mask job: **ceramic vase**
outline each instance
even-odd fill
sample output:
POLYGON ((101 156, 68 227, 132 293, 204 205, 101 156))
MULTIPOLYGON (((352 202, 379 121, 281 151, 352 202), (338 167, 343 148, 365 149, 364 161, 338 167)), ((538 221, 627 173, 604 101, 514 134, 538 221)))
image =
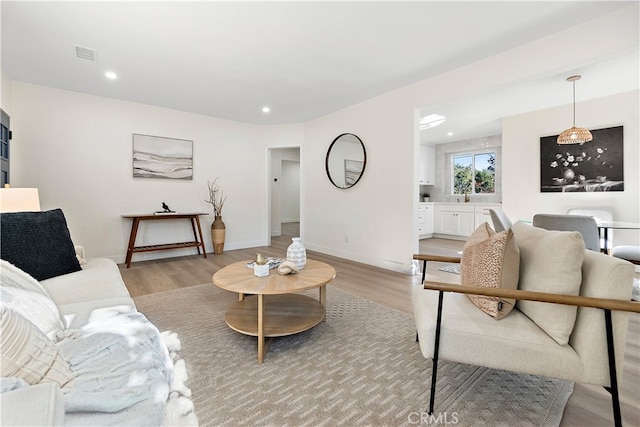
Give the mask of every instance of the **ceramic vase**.
POLYGON ((293 241, 289 246, 287 250, 287 261, 293 262, 299 269, 303 269, 306 263, 306 250, 299 237, 293 237, 292 240, 293 241))
POLYGON ((211 232, 214 254, 222 254, 223 252, 225 239, 226 229, 224 222, 222 220, 221 216, 215 216, 214 221, 211 226, 211 232))
POLYGON ((570 183, 574 180, 575 176, 575 172, 570 168, 564 168, 566 169, 562 169, 563 176, 565 180, 566 183, 570 183))

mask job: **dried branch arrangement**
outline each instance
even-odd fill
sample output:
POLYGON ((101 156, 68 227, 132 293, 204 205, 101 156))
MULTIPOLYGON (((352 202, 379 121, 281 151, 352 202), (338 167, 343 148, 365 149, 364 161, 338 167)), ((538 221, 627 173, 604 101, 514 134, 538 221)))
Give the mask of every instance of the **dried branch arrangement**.
POLYGON ((204 201, 212 205, 214 212, 215 216, 222 216, 222 209, 227 197, 224 194, 220 187, 217 183, 218 177, 212 182, 208 181, 209 199, 204 201))

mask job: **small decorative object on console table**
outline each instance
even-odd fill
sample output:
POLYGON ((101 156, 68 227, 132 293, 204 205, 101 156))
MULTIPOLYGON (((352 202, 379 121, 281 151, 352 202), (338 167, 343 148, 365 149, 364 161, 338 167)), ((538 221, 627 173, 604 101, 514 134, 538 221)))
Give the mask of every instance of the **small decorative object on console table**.
POLYGON ((299 269, 303 269, 306 263, 306 250, 299 237, 293 237, 292 240, 293 241, 290 245, 287 250, 287 261, 293 262, 299 269))
POLYGON ((154 214, 157 215, 169 214, 173 214, 176 212, 172 210, 171 210, 169 206, 164 202, 161 203, 163 210, 161 211, 155 211, 154 214))
POLYGON ((212 245, 213 243, 214 254, 222 254, 223 252, 226 232, 226 227, 222 219, 222 210, 226 197, 217 182, 218 178, 211 182, 208 181, 209 199, 204 201, 211 204, 213 208, 215 217, 211 227, 212 245))

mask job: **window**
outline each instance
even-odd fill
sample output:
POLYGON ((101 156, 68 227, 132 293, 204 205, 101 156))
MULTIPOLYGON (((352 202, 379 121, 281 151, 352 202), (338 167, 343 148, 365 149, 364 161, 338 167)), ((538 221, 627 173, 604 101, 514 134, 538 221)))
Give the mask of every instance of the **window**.
POLYGON ((496 152, 483 152, 481 153, 469 153, 454 155, 453 160, 452 194, 491 194, 495 193, 495 166, 496 152))
POLYGON ((0 110, 1 117, 0 136, 0 186, 2 187, 10 183, 9 166, 9 142, 11 138, 10 125, 10 117, 2 110, 0 110))

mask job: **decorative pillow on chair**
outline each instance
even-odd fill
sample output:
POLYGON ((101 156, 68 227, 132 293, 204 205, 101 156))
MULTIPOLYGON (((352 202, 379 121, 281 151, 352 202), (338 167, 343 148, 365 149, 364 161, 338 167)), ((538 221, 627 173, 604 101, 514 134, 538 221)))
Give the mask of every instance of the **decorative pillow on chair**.
MULTIPOLYGON (((572 231, 551 231, 521 223, 516 223, 512 228, 521 256, 520 278, 519 289, 529 291, 543 292, 567 295, 579 295, 580 288, 582 281, 582 266, 585 253, 585 245, 580 233, 572 231)), ((517 308, 527 316, 557 342, 561 345, 567 344, 575 323, 577 312, 577 307, 568 305, 545 303, 520 300, 517 304, 517 308)))
POLYGON ((0 214, 0 231, 2 238, 2 244, 0 248, 0 257, 21 269, 39 281, 81 270, 63 212, 59 209, 49 211, 37 212, 16 212, 0 214))
MULTIPOLYGON (((461 285, 472 286, 509 289, 517 289, 519 276, 519 252, 510 229, 497 233, 489 227, 488 223, 483 223, 477 228, 464 245, 461 261, 461 285)), ((513 308, 516 300, 488 296, 472 295, 467 295, 480 310, 497 319, 505 317, 513 308)))
POLYGON ((59 353, 57 347, 36 327, 26 319, 5 305, 0 303, 0 341, 0 369, 2 377, 16 377, 21 378, 31 385, 43 382, 57 382, 61 387, 72 380, 74 376, 67 363, 59 353))

